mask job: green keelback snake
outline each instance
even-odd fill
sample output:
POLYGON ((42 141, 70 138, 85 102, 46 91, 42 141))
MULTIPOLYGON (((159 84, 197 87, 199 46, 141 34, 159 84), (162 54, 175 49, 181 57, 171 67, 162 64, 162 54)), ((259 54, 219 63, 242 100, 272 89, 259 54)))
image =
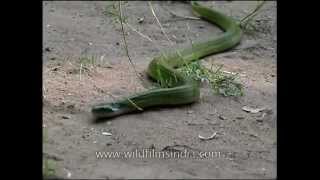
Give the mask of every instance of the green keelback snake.
POLYGON ((199 82, 196 81, 188 77, 177 71, 177 69, 191 62, 199 60, 203 57, 225 51, 235 46, 241 41, 242 31, 238 23, 230 17, 210 8, 201 5, 195 2, 191 2, 191 6, 194 13, 198 15, 202 19, 206 20, 211 23, 216 25, 221 28, 224 32, 221 34, 213 37, 209 37, 204 41, 195 42, 191 47, 179 50, 163 55, 154 58, 148 66, 147 75, 157 82, 169 82, 165 88, 156 88, 145 91, 120 100, 115 102, 98 104, 93 106, 91 111, 95 118, 109 118, 132 112, 142 111, 149 107, 160 106, 178 105, 189 104, 198 101, 200 97, 199 82))

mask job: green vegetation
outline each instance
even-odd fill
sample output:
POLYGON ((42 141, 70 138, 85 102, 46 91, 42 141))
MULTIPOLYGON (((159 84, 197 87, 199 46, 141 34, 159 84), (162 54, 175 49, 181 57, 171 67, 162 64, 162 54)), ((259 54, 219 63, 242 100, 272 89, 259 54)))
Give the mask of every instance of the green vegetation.
MULTIPOLYGON (((55 175, 55 162, 53 160, 49 159, 45 156, 44 157, 44 152, 43 155, 43 177, 46 178, 54 177, 55 175)), ((47 130, 43 128, 43 152, 45 149, 45 144, 47 143, 48 139, 47 130)))
POLYGON ((105 8, 104 15, 109 16, 113 17, 112 18, 113 23, 117 24, 120 23, 120 19, 122 19, 122 22, 125 23, 127 19, 127 17, 123 16, 124 17, 120 17, 120 10, 118 4, 118 3, 122 2, 120 3, 127 4, 128 2, 129 1, 124 1, 116 2, 118 1, 111 2, 112 1, 108 2, 108 3, 105 8))
POLYGON ((223 95, 224 96, 241 96, 244 94, 243 91, 243 85, 237 82, 236 79, 238 76, 238 74, 231 75, 227 75, 227 74, 221 71, 222 66, 217 67, 213 69, 213 66, 209 69, 201 65, 199 61, 198 61, 191 63, 179 69, 179 71, 183 73, 187 76, 190 77, 195 80, 200 81, 207 81, 210 85, 214 93, 223 95))

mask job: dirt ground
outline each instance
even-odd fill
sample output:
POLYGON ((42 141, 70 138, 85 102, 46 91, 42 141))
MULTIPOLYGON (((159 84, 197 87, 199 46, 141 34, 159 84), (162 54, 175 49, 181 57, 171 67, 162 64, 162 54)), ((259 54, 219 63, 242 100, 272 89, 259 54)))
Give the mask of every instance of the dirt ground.
MULTIPOLYGON (((141 91, 145 89, 128 61, 123 44, 120 27, 110 15, 105 15, 105 7, 116 2, 56 1, 43 2, 43 123, 44 131, 47 135, 44 145, 44 156, 54 162, 55 176, 63 178, 102 178, 106 179, 143 178, 155 179, 160 178, 275 178, 277 174, 276 169, 277 159, 276 108, 277 101, 276 30, 276 2, 268 1, 254 22, 258 30, 252 33, 245 34, 240 45, 227 52, 208 57, 201 61, 205 65, 223 65, 223 70, 240 74, 239 80, 244 86, 244 96, 235 98, 212 94, 208 86, 204 84, 201 88, 201 101, 191 105, 169 108, 157 108, 142 113, 126 115, 107 121, 96 123, 92 120, 90 109, 92 105, 102 102, 106 102, 141 91), (195 158, 106 158, 98 159, 95 152, 132 152, 148 148, 161 152, 169 150, 182 151, 228 153, 232 156, 223 156, 199 159, 195 158), (266 109, 256 113, 243 111, 244 106, 266 109), (201 140, 198 136, 209 136, 216 132, 216 137, 210 140, 201 140), (94 61, 86 59, 93 57, 94 61)), ((180 19, 171 15, 167 9, 184 16, 193 16, 189 4, 166 1, 152 3, 155 11, 166 32, 173 42, 173 47, 161 32, 146 1, 130 1, 122 6, 128 23, 153 40, 161 50, 171 49, 189 43, 189 38, 193 40, 206 37, 222 32, 216 27, 201 20, 180 19)), ((128 28, 126 28, 129 52, 137 70, 147 80, 145 71, 152 58, 160 53, 156 46, 128 28)), ((238 19, 245 16, 258 3, 254 1, 209 1, 204 3, 238 19)))

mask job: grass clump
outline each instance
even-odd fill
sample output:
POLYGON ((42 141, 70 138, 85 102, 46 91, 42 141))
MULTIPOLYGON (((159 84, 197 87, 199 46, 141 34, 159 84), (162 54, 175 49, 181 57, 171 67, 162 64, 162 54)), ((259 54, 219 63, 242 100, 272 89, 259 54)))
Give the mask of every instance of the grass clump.
POLYGON ((225 96, 243 96, 243 86, 242 84, 237 82, 236 79, 238 76, 238 74, 229 75, 221 71, 222 66, 217 67, 213 71, 213 66, 209 69, 200 64, 201 63, 197 61, 189 64, 179 69, 179 71, 185 75, 186 76, 198 81, 204 82, 204 81, 209 83, 214 93, 219 94, 225 96))
POLYGON ((95 68, 98 64, 97 63, 97 59, 96 57, 92 55, 93 56, 85 56, 79 57, 78 61, 76 62, 80 65, 85 69, 88 70, 95 68))
MULTIPOLYGON (((122 23, 125 23, 126 22, 128 17, 124 16, 120 17, 120 13, 120 9, 118 5, 119 2, 115 1, 114 2, 110 2, 110 4, 108 3, 105 7, 105 8, 104 12, 103 12, 105 16, 108 16, 112 17, 112 22, 116 24, 119 24, 120 23, 120 19, 121 17, 122 23)), ((123 4, 127 4, 129 2, 125 1, 119 1, 123 3, 123 4)))
POLYGON ((50 159, 44 157, 43 160, 43 176, 45 179, 48 178, 55 177, 56 171, 55 173, 55 168, 54 168, 55 166, 54 161, 50 159))
MULTIPOLYGON (((43 178, 45 179, 53 177, 55 177, 56 172, 54 167, 55 167, 54 161, 50 159, 48 159, 43 153, 43 172, 42 170, 43 174, 43 178)), ((45 147, 45 145, 48 141, 47 129, 43 129, 43 147, 45 147)))

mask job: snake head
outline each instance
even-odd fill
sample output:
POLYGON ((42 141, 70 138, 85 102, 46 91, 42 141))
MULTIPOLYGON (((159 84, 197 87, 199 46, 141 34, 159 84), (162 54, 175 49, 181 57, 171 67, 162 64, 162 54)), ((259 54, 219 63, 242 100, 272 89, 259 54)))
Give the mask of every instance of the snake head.
POLYGON ((117 116, 125 113, 126 111, 127 113, 126 108, 122 107, 121 106, 120 104, 116 103, 103 103, 105 104, 100 104, 93 106, 91 111, 94 117, 98 119, 101 118, 109 118, 117 116))

